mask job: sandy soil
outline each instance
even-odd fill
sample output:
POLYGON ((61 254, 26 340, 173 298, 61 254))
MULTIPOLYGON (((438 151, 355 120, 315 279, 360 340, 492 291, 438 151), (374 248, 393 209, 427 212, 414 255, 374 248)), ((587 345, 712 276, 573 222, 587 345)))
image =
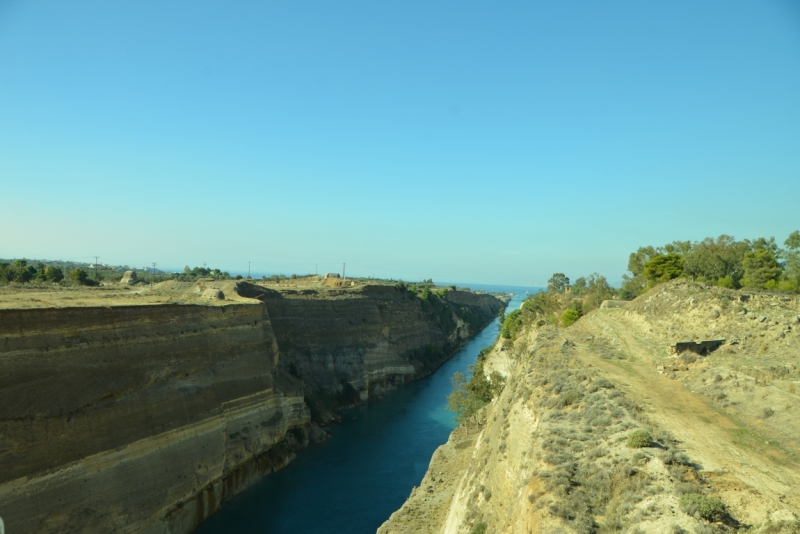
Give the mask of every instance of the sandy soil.
MULTIPOLYGON (((654 363, 662 360, 665 347, 654 334, 647 335, 635 324, 635 318, 625 310, 601 309, 564 332, 565 337, 575 342, 581 358, 595 366, 646 409, 650 418, 660 427, 671 432, 679 439, 688 455, 712 477, 714 490, 732 508, 736 517, 747 524, 762 524, 766 522, 793 519, 793 512, 800 512, 800 444, 790 439, 780 439, 776 432, 754 421, 746 421, 726 413, 707 399, 693 392, 681 383, 662 374, 654 363), (600 337, 610 341, 612 346, 626 355, 626 359, 604 358, 591 345, 600 337)), ((710 366, 708 360, 698 365, 710 366)))

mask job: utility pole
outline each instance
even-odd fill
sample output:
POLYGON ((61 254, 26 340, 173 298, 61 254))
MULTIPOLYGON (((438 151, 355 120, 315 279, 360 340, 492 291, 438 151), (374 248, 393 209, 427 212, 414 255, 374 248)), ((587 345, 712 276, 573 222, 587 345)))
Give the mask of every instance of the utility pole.
POLYGON ((249 260, 248 262, 248 279, 251 278, 250 273, 251 272, 250 269, 251 262, 249 260))
POLYGON ((343 279, 346 280, 346 271, 345 269, 346 265, 347 264, 343 263, 343 279))
POLYGON ((203 267, 205 270, 206 266, 206 262, 203 262, 203 267))
POLYGON ((156 271, 157 262, 153 262, 152 264, 153 268, 153 275, 155 275, 156 271))
POLYGON ((98 264, 99 258, 98 256, 94 256, 95 258, 95 279, 98 280, 98 264))

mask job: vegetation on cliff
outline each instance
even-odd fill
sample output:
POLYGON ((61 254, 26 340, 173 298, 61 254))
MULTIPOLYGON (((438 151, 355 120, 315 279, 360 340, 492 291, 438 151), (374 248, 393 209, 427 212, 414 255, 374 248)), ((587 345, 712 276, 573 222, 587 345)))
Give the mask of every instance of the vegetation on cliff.
POLYGON ((677 241, 661 247, 641 247, 628 258, 629 273, 623 276, 623 285, 619 288, 612 287, 605 277, 596 273, 576 280, 570 286, 570 279, 563 273, 555 273, 548 282, 547 289, 527 298, 520 309, 510 313, 502 319, 501 337, 512 342, 526 326, 533 324, 540 326, 547 324, 569 327, 587 313, 599 307, 604 300, 617 299, 630 300, 661 283, 680 278, 732 289, 765 290, 789 292, 800 292, 800 232, 794 231, 784 242, 785 248, 780 248, 773 237, 738 241, 724 234, 716 239, 707 238, 699 242, 677 241))
POLYGON ((800 291, 800 232, 794 230, 784 242, 784 248, 779 247, 774 237, 751 240, 739 240, 727 235, 722 235, 717 238, 707 238, 698 242, 676 241, 660 247, 645 246, 630 255, 628 265, 629 273, 623 276, 623 283, 619 293, 621 297, 627 299, 633 298, 661 282, 680 277, 730 288, 766 289, 796 292, 800 291))
POLYGON ((617 296, 618 291, 609 284, 606 278, 596 273, 589 276, 580 278, 570 287, 568 278, 562 273, 555 273, 549 281, 547 290, 536 293, 524 300, 521 308, 506 315, 502 322, 500 335, 503 340, 513 341, 528 326, 534 324, 538 326, 549 324, 567 327, 573 324, 582 316, 592 310, 598 308, 603 301, 617 296))
POLYGON ((456 420, 459 424, 476 415, 479 410, 485 406, 502 391, 505 384, 505 378, 495 371, 487 378, 484 368, 486 354, 491 351, 491 346, 482 350, 475 363, 468 368, 471 375, 468 381, 466 375, 459 372, 455 373, 452 379, 453 391, 448 397, 448 408, 456 414, 456 420))

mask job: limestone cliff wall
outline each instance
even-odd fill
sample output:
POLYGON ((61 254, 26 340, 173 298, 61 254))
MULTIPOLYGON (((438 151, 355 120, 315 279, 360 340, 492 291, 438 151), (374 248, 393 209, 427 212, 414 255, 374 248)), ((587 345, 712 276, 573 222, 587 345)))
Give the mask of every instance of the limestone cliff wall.
POLYGON ((327 395, 333 402, 348 403, 378 389, 430 372, 453 352, 462 339, 472 334, 479 322, 488 323, 502 305, 491 296, 452 295, 453 303, 440 299, 429 302, 392 287, 370 286, 353 290, 279 292, 241 282, 224 288, 226 295, 237 295, 233 303, 22 309, 0 310, 0 511, 9 532, 118 532, 187 533, 217 509, 221 502, 265 474, 284 466, 312 432, 308 395, 327 395))
POLYGON ((309 414, 301 392, 275 392, 272 375, 279 350, 264 306, 256 303, 219 306, 140 306, 51 309, 0 310, 0 512, 11 532, 135 531, 149 527, 159 531, 188 532, 212 510, 221 497, 240 489, 242 472, 251 473, 255 459, 283 440, 288 430, 308 424, 309 414))
POLYGON ((444 299, 423 300, 405 290, 383 285, 368 285, 356 291, 325 291, 325 298, 313 290, 280 293, 259 288, 252 296, 263 300, 267 305, 281 353, 281 362, 292 375, 301 379, 307 393, 323 392, 341 395, 350 388, 363 400, 373 391, 428 374, 451 356, 463 340, 473 335, 496 316, 503 303, 489 295, 479 295, 461 291, 449 291, 444 299))

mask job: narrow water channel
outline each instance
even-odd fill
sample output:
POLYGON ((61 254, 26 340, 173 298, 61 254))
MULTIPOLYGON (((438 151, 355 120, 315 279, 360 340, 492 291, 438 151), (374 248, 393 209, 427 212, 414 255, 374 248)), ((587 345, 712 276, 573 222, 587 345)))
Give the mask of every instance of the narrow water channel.
MULTIPOLYGON (((446 409, 446 399, 451 391, 451 378, 456 371, 466 372, 468 365, 474 363, 481 349, 493 343, 498 333, 499 323, 496 319, 462 348, 459 352, 432 375, 389 392, 377 403, 362 406, 348 411, 344 423, 331 428, 332 437, 324 443, 299 452, 296 460, 284 469, 268 476, 239 495, 223 504, 220 510, 196 529, 197 534, 218 534, 235 532, 242 534, 371 534, 405 501, 413 486, 420 483, 435 449, 446 441, 454 427, 453 414, 446 409)), ((512 292, 516 295, 507 308, 507 313, 518 308, 528 288, 501 286, 479 286, 472 289, 512 292)))

